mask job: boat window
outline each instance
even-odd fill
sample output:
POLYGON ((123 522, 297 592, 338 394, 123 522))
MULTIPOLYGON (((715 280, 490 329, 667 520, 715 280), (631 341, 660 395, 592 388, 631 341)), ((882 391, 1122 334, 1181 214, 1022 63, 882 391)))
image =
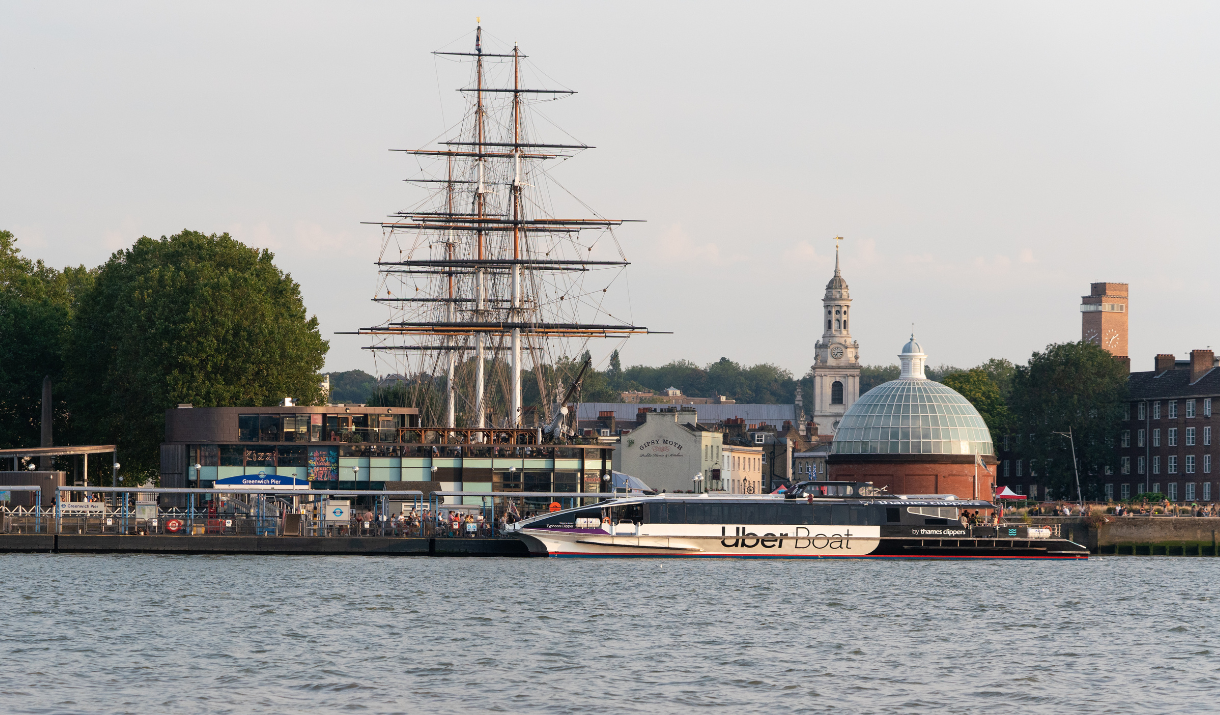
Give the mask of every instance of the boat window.
POLYGON ((674 524, 680 524, 687 523, 687 505, 680 502, 678 503, 669 503, 665 505, 666 511, 667 523, 674 524))
POLYGON ((645 523, 667 523, 667 504, 663 503, 650 503, 645 505, 645 523))
POLYGON ((900 523, 900 509, 896 507, 886 508, 886 523, 900 523))
POLYGON ((951 507, 935 507, 926 506, 922 507, 907 507, 910 514, 934 518, 950 519, 955 520, 959 518, 959 514, 958 509, 951 507))
POLYGON ((831 507, 831 524, 840 525, 849 523, 849 510, 847 506, 841 506, 838 505, 831 507))
POLYGON ((623 506, 616 506, 612 508, 613 514, 613 520, 618 523, 629 521, 633 523, 640 523, 642 520, 643 505, 637 503, 623 506))

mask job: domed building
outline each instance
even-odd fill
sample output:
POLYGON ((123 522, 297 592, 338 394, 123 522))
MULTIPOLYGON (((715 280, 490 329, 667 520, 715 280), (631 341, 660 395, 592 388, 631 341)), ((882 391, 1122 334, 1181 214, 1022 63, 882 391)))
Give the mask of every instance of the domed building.
POLYGON ((833 481, 869 481, 896 494, 953 494, 962 499, 978 498, 990 500, 993 496, 996 460, 989 430, 980 414, 963 396, 947 386, 927 379, 924 373, 927 357, 913 336, 900 353, 901 373, 899 378, 876 387, 860 397, 846 412, 835 435, 827 461, 828 478, 833 481))

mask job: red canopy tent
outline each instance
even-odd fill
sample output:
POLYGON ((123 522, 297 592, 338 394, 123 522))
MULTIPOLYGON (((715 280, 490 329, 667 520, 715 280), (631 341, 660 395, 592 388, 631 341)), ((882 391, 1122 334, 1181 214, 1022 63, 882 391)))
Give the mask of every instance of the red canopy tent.
POLYGON ((1002 486, 996 490, 995 495, 996 499, 1027 500, 1026 496, 1017 494, 1009 489, 1007 486, 1002 486))

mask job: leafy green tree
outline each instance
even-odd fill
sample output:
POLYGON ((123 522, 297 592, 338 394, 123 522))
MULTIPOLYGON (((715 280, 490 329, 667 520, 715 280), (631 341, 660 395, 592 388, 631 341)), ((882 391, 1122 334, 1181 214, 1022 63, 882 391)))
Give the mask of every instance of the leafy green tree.
POLYGON ((1016 370, 1014 364, 1004 358, 991 358, 977 368, 985 371, 998 388, 1002 397, 1006 400, 1011 396, 1013 380, 1016 370))
POLYGON ((1043 353, 1034 352, 1027 366, 1016 366, 1012 380, 1011 408, 1014 430, 1024 437, 1017 446, 1020 456, 1034 461, 1030 469, 1058 495, 1075 494, 1075 480, 1069 439, 1056 433, 1072 433, 1082 485, 1086 495, 1097 495, 1106 470, 1117 468, 1116 441, 1127 391, 1128 374, 1126 368, 1101 347, 1087 342, 1050 344, 1043 353))
POLYGON ((942 383, 953 389, 967 399, 981 415, 989 428, 993 445, 999 445, 1010 423, 1010 415, 1008 406, 998 386, 987 371, 980 366, 969 370, 953 372, 943 378, 942 383))
POLYGON ((330 377, 330 401, 334 403, 351 404, 367 403, 373 393, 377 390, 378 384, 377 377, 357 369, 348 371, 326 373, 322 374, 330 377))
POLYGON ((860 394, 863 395, 873 388, 890 381, 898 379, 901 372, 899 366, 895 365, 862 365, 860 376, 860 394))
POLYGON ((157 240, 142 236, 130 249, 118 251, 100 268, 95 281, 79 304, 66 357, 71 382, 74 418, 85 425, 92 441, 117 444, 127 483, 157 477, 165 411, 179 402, 205 406, 275 405, 285 397, 294 397, 302 404, 317 404, 321 397, 319 372, 329 345, 319 334, 317 318, 307 316, 298 284, 274 265, 272 253, 248 247, 228 236, 187 231, 157 240))
POLYGON ((61 272, 47 266, 41 261, 32 261, 20 255, 16 238, 10 231, 0 231, 0 382, 0 447, 31 447, 40 444, 42 387, 44 377, 51 376, 53 388, 53 430, 59 443, 72 440, 63 383, 63 346, 80 294, 92 282, 93 274, 83 267, 65 269, 61 272))

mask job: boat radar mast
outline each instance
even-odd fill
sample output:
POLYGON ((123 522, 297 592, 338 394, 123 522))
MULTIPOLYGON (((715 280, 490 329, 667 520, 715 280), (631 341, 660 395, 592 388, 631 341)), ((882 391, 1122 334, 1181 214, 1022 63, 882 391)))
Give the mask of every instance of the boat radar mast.
POLYGON ((481 25, 475 28, 473 52, 437 51, 436 58, 471 64, 469 85, 458 90, 465 98, 466 112, 436 147, 399 150, 418 161, 419 175, 406 180, 427 193, 416 205, 377 223, 383 230, 376 301, 385 305, 389 314, 382 324, 360 329, 357 334, 371 336, 373 355, 391 365, 405 393, 401 398, 420 409, 423 424, 482 429, 486 427, 522 428, 547 425, 551 430, 586 363, 582 356, 593 338, 623 339, 651 331, 630 321, 630 306, 609 289, 625 277, 627 261, 613 230, 628 220, 605 218, 574 197, 550 175, 551 165, 592 147, 578 141, 551 142, 534 139, 537 104, 574 95, 574 90, 526 87, 522 78, 531 65, 515 43, 509 52, 487 52, 481 25), (556 196, 591 214, 580 218, 556 217, 556 196), (527 363, 535 379, 522 386, 527 363))

